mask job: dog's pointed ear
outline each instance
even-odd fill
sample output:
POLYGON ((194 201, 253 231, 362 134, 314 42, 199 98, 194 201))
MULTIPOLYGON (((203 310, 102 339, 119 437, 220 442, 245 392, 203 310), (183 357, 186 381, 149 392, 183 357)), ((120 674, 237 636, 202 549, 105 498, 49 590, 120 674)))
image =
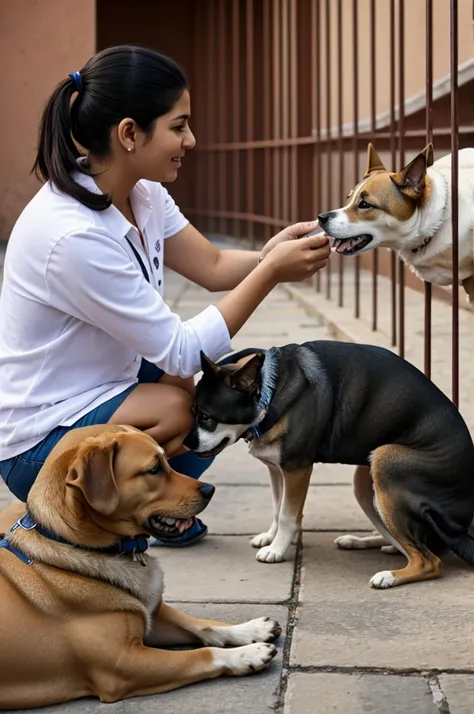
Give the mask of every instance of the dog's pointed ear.
POLYGON ((259 378, 261 370, 265 357, 265 353, 258 353, 236 371, 230 374, 230 385, 233 388, 251 393, 257 390, 259 383, 259 378))
POLYGON ((367 150, 367 164, 366 171, 363 178, 367 178, 371 173, 378 171, 386 171, 386 169, 371 142, 370 144, 369 142, 367 150))
POLYGON ((404 194, 416 200, 420 197, 425 187, 425 181, 427 168, 432 165, 434 160, 432 144, 428 144, 401 172, 390 174, 391 179, 404 194))
POLYGON ((105 444, 103 438, 92 437, 82 442, 77 450, 66 475, 66 486, 78 488, 82 493, 87 503, 96 511, 106 516, 113 515, 119 504, 119 494, 114 474, 114 458, 119 447, 116 439, 109 439, 105 444))
POLYGON ((203 373, 209 375, 216 374, 220 370, 219 366, 210 360, 204 353, 205 352, 200 351, 201 368, 203 373))

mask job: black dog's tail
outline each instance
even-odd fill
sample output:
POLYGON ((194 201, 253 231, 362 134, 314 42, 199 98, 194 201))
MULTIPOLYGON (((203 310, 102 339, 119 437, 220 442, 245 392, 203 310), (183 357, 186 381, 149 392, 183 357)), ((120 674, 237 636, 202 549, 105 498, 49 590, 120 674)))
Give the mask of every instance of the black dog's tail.
POLYGON ((430 510, 426 510, 423 515, 432 530, 441 541, 453 552, 459 557, 469 564, 474 566, 474 538, 468 532, 462 531, 459 526, 449 522, 446 517, 439 514, 439 521, 435 518, 430 510))

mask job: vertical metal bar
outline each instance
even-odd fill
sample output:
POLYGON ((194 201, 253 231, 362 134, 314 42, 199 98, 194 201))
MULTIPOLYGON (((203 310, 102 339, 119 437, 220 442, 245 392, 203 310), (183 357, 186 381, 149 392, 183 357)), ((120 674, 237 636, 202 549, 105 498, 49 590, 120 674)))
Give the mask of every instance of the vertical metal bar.
MULTIPOLYGON (((399 0, 399 71, 399 121, 398 125, 399 139, 400 167, 403 168, 405 161, 404 138, 404 126, 405 114, 404 110, 405 92, 404 75, 405 61, 404 32, 405 0, 399 0)), ((405 287, 405 264, 399 257, 398 261, 399 269, 399 352, 400 356, 404 357, 405 349, 405 295, 404 291, 405 287)))
MULTIPOLYGON (((218 136, 220 142, 225 142, 228 123, 227 80, 226 71, 226 51, 227 43, 225 42, 226 32, 226 4, 225 0, 219 0, 217 9, 218 29, 217 47, 218 53, 217 71, 218 73, 219 101, 220 109, 218 113, 218 136)), ((226 152, 220 150, 217 157, 218 163, 218 211, 225 211, 227 206, 226 154, 226 152)), ((220 234, 225 236, 226 230, 226 218, 220 218, 218 225, 220 234)))
MULTIPOLYGON (((337 23, 337 74, 338 72, 337 87, 338 125, 338 147, 339 169, 339 192, 338 201, 342 201, 344 197, 344 154, 343 131, 343 57, 342 10, 342 0, 338 0, 337 23)), ((344 259, 342 255, 339 255, 339 276, 338 305, 342 308, 344 301, 344 259)))
MULTIPOLYGON (((208 73, 209 101, 208 106, 212 108, 212 98, 211 87, 215 86, 215 78, 214 73, 215 59, 213 55, 213 49, 215 44, 214 21, 214 2, 209 2, 207 7, 208 45, 208 51, 207 55, 208 63, 207 69, 208 73)), ((216 200, 215 152, 211 149, 208 153, 208 178, 209 188, 208 209, 211 213, 216 208, 215 204, 216 200)), ((209 143, 214 143, 216 134, 215 128, 216 120, 216 113, 211 109, 208 114, 209 143)), ((212 233, 215 231, 216 225, 215 219, 208 217, 208 230, 212 233)))
MULTIPOLYGON (((238 142, 240 138, 240 63, 239 13, 239 0, 233 0, 232 9, 232 87, 233 107, 232 124, 233 128, 232 133, 232 142, 238 142)), ((232 177, 233 188, 232 209, 237 215, 240 211, 240 152, 234 149, 232 153, 232 177)), ((236 217, 233 224, 233 231, 234 237, 239 237, 241 230, 240 222, 236 217)))
MULTIPOLYGON (((354 127, 353 140, 354 162, 354 183, 356 184, 360 181, 359 170, 358 122, 359 118, 358 64, 358 0, 353 0, 352 6, 353 14, 353 109, 353 115, 354 127)), ((355 317, 360 318, 360 257, 355 255, 355 317)))
MULTIPOLYGON (((332 119, 331 112, 331 105, 332 99, 331 88, 332 84, 331 77, 331 12, 330 8, 331 0, 326 0, 325 7, 326 64, 326 85, 325 89, 326 93, 326 129, 327 133, 326 140, 326 151, 327 171, 325 181, 327 184, 327 209, 331 210, 333 206, 332 201, 332 157, 331 134, 331 123, 332 119)), ((326 276, 326 298, 331 300, 331 261, 329 261, 325 270, 326 276)))
MULTIPOLYGON (((395 74, 396 70, 395 55, 395 0, 390 0, 390 17, 389 21, 390 43, 390 136, 391 158, 391 165, 392 171, 396 171, 396 144, 395 107, 395 74)), ((392 329, 391 338, 391 344, 395 347, 397 340, 397 319, 396 282, 396 270, 397 260, 395 251, 391 249, 391 325, 392 329)))
MULTIPOLYGON (((272 54, 273 76, 273 138, 277 139, 280 138, 281 126, 280 103, 280 59, 281 55, 280 42, 280 0, 273 0, 272 6, 273 18, 273 50, 272 54)), ((272 213, 274 217, 281 218, 280 211, 281 207, 280 200, 280 151, 277 147, 273 147, 273 209, 272 213)))
MULTIPOLYGON (((376 9, 375 0, 371 0, 370 5, 370 89, 371 101, 371 130, 374 135, 376 131, 376 9)), ((377 282, 378 276, 378 247, 372 252, 372 330, 377 331, 377 319, 378 297, 377 290, 378 286, 377 282)))
MULTIPOLYGON (((321 128, 321 21, 321 11, 320 0, 313 0, 312 5, 312 46, 313 50, 312 65, 314 70, 312 88, 315 109, 314 113, 316 141, 313 158, 314 158, 313 183, 316 187, 316 198, 317 204, 316 209, 318 213, 323 210, 322 199, 321 128)), ((321 289, 321 270, 316 273, 316 289, 319 293, 321 289)))
MULTIPOLYGON (((246 141, 250 142, 253 138, 254 110, 254 68, 253 61, 254 57, 253 42, 253 0, 246 0, 246 87, 247 91, 246 104, 246 141)), ((247 152, 247 176, 246 180, 247 188, 247 192, 246 209, 248 214, 254 215, 254 150, 250 148, 247 152)), ((248 237, 251 241, 253 247, 255 247, 255 235, 253 218, 248 221, 248 237)))
MULTIPOLYGON (((427 143, 431 143, 433 139, 432 112, 433 92, 433 5, 432 0, 426 0, 425 12, 426 16, 426 139, 427 143)), ((431 283, 425 282, 424 287, 425 292, 424 311, 424 371, 427 377, 431 378, 431 319, 432 297, 431 283)))
MULTIPOLYGON (((291 93, 290 100, 290 137, 297 137, 298 133, 298 68, 297 63, 298 59, 297 48, 298 33, 297 32, 297 4, 296 0, 290 0, 290 89, 291 93)), ((298 150, 297 146, 292 146, 290 152, 290 219, 291 223, 296 222, 298 214, 298 150)))
MULTIPOLYGON (((199 67, 199 73, 195 80, 197 84, 197 89, 202 97, 202 102, 200 102, 193 112, 192 124, 194 129, 204 143, 208 143, 207 128, 207 118, 208 104, 206 74, 207 70, 206 61, 206 56, 202 52, 197 43, 195 43, 194 54, 194 63, 195 67, 199 67)), ((197 156, 196 163, 196 199, 195 206, 199 209, 207 209, 206 199, 207 197, 207 182, 203 179, 207 174, 206 166, 207 156, 207 152, 197 156)), ((203 38, 205 43, 206 32, 204 20, 205 20, 204 14, 196 15, 196 33, 203 38)), ((196 224, 199 229, 204 232, 207 230, 205 217, 196 216, 196 224)))
MULTIPOLYGON (((282 0, 281 7, 281 45, 280 49, 281 55, 281 82, 282 90, 281 94, 282 102, 281 106, 282 124, 282 131, 281 135, 283 139, 288 139, 289 135, 289 78, 288 17, 288 0, 282 0)), ((282 211, 282 216, 287 223, 289 222, 289 148, 286 146, 281 149, 282 158, 281 163, 282 169, 281 173, 282 211)))
POLYGON ((452 204, 451 212, 452 220, 452 239, 453 243, 452 254, 453 265, 452 294, 452 400, 455 406, 459 407, 459 272, 458 217, 458 152, 459 148, 458 121, 458 0, 450 0, 450 62, 451 84, 451 162, 452 204))
MULTIPOLYGON (((264 0, 263 9, 263 73, 264 83, 263 120, 264 138, 268 140, 271 136, 271 70, 270 66, 271 50, 270 34, 271 16, 271 0, 264 0)), ((264 148, 264 216, 271 216, 271 172, 272 148, 264 148)), ((264 228, 265 239, 268 240, 271 236, 271 226, 266 224, 264 228)), ((239 0, 234 0, 234 3, 238 6, 239 0)))

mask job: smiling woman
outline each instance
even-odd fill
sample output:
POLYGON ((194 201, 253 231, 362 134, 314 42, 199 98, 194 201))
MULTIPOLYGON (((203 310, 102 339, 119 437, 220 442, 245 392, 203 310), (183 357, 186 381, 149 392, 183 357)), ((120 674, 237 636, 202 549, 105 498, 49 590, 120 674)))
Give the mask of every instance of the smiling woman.
MULTIPOLYGON (((193 376, 200 370, 200 350, 217 360, 232 350, 230 340, 277 283, 305 279, 326 265, 330 249, 326 236, 313 236, 294 241, 315 228, 315 222, 295 224, 268 241, 262 253, 239 250, 220 251, 187 222, 163 184, 176 180, 185 154, 196 145, 190 126, 191 102, 184 72, 174 61, 156 52, 137 46, 121 46, 105 49, 60 82, 46 103, 40 127, 35 170, 45 183, 19 217, 11 235, 6 256, 3 288, 0 300, 0 472, 12 492, 23 501, 50 451, 66 431, 90 424, 129 424, 149 434, 163 447, 174 469, 198 479, 212 460, 200 460, 181 445, 192 424, 193 376), (185 322, 172 313, 164 299, 164 264, 208 290, 231 291, 222 299, 185 322)), ((197 518, 172 545, 188 545, 205 535, 207 528, 197 518)))

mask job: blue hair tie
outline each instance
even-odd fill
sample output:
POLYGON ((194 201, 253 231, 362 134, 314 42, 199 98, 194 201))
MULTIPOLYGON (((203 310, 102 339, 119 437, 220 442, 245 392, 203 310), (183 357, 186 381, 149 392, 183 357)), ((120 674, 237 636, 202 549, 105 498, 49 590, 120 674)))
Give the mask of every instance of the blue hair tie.
POLYGON ((69 76, 74 82, 76 86, 77 92, 81 92, 83 88, 83 84, 81 75, 79 71, 75 71, 77 72, 70 73, 69 76))

